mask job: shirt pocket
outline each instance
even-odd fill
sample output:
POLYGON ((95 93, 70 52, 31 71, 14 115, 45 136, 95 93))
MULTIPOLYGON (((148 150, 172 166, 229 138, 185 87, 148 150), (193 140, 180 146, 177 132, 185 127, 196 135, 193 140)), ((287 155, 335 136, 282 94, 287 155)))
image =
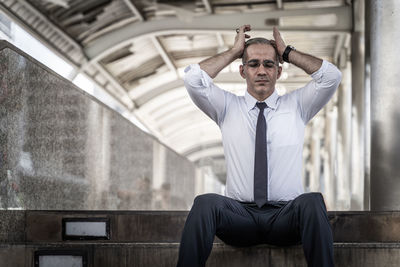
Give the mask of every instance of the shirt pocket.
POLYGON ((268 139, 268 144, 272 147, 280 147, 296 145, 300 143, 299 136, 300 136, 298 128, 298 120, 302 120, 297 116, 297 113, 289 110, 290 111, 279 111, 274 113, 271 118, 267 123, 268 139))

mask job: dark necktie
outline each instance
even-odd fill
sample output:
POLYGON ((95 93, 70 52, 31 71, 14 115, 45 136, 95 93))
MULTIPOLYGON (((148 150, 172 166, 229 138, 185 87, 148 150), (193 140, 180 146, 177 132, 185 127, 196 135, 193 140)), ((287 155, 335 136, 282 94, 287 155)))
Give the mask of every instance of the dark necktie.
POLYGON ((265 102, 260 102, 256 104, 260 111, 258 116, 256 130, 255 155, 254 178, 254 200, 258 207, 262 206, 266 203, 267 199, 268 185, 268 167, 267 156, 266 133, 266 121, 264 115, 264 110, 267 106, 265 102))

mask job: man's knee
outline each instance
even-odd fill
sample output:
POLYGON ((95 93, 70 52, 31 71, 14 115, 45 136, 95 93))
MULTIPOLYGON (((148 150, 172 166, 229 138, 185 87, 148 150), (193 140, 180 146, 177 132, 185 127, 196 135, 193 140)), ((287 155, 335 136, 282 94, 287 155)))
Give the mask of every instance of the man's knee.
POLYGON ((194 208, 198 209, 209 208, 213 208, 218 206, 222 203, 223 199, 223 196, 216 194, 212 193, 209 193, 205 194, 199 195, 195 197, 192 209, 194 208))
POLYGON ((317 192, 313 192, 311 193, 306 193, 299 196, 293 201, 295 201, 295 205, 303 212, 305 212, 311 215, 314 214, 318 214, 322 212, 326 213, 326 209, 323 197, 321 193, 317 192))

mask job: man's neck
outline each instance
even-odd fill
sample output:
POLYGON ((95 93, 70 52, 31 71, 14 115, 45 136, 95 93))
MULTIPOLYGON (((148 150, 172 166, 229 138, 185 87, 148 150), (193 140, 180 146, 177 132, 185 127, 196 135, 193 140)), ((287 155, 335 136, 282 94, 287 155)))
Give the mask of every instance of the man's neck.
POLYGON ((275 90, 275 89, 273 90, 267 94, 261 95, 255 95, 250 92, 249 91, 249 90, 246 91, 252 96, 258 101, 261 102, 265 101, 266 99, 272 95, 275 90))

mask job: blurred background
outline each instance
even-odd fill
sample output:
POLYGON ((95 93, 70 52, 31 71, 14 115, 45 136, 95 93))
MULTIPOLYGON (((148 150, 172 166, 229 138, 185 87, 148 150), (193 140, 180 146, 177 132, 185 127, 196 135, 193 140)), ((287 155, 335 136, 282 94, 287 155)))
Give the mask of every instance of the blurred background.
MULTIPOLYGON (((14 189, 3 192, 3 199, 18 198, 2 207, 28 209, 33 208, 146 209, 189 209, 195 195, 210 192, 223 194, 226 174, 221 135, 217 126, 192 103, 183 85, 184 68, 232 47, 236 28, 244 24, 252 24, 251 36, 272 38, 272 27, 277 26, 287 43, 299 50, 317 56, 334 63, 343 72, 343 80, 331 101, 311 120, 306 129, 303 157, 303 183, 306 191, 321 191, 330 210, 368 210, 370 206, 370 123, 370 67, 366 53, 365 20, 365 2, 360 0, 254 0, 250 1, 232 0, 179 0, 175 1, 149 0, 0 0, 0 38, 14 45, 122 116, 156 142, 150 148, 152 156, 140 162, 141 166, 149 165, 148 173, 124 182, 115 182, 110 167, 90 183, 97 188, 96 197, 83 206, 69 206, 64 203, 57 206, 27 205, 28 197, 21 186, 19 190, 13 190, 21 183, 18 173, 34 173, 37 168, 28 149, 21 149, 16 160, 20 171, 13 172, 10 167, 2 173, 2 184, 15 184, 14 189), (181 167, 183 160, 188 160, 184 188, 181 174, 171 177, 175 169, 181 167), (175 160, 168 161, 168 153, 174 154, 175 160)), ((247 88, 238 72, 241 61, 237 60, 224 69, 213 81, 221 88, 242 96, 247 88)), ((306 73, 292 65, 284 63, 282 76, 277 83, 278 94, 284 95, 302 86, 311 79, 306 73)), ((112 138, 110 134, 101 136, 103 143, 112 138)), ((104 156, 101 161, 113 165, 112 160, 104 156)), ((95 124, 92 133, 96 135, 99 124, 95 124)), ((77 146, 89 147, 87 141, 77 146)), ((123 145, 118 151, 124 153, 123 145)), ((92 167, 85 165, 86 171, 92 167)))

